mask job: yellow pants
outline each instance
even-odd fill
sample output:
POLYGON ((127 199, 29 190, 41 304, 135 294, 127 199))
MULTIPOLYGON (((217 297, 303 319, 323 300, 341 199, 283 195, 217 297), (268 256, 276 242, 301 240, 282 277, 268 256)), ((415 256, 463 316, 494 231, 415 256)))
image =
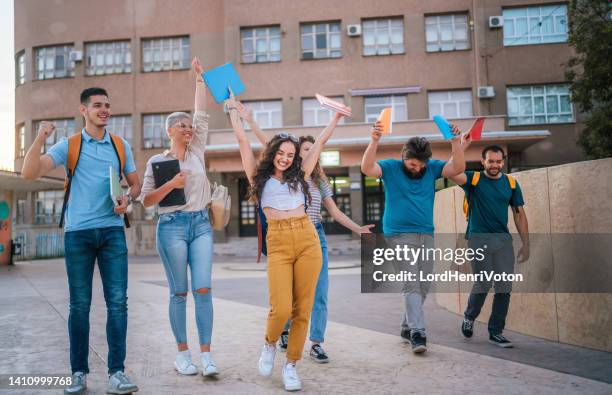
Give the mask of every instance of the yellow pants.
POLYGON ((267 322, 266 341, 271 344, 276 342, 280 336, 288 319, 292 318, 288 341, 287 359, 297 360, 301 358, 309 323, 317 281, 322 265, 322 254, 318 234, 314 226, 306 215, 282 220, 268 220, 268 227, 266 239, 268 255, 268 277, 270 309, 267 322))

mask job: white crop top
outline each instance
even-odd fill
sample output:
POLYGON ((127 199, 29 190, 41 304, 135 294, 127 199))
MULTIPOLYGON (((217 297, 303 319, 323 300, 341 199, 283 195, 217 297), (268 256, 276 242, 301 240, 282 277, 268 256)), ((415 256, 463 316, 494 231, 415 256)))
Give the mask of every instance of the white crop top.
POLYGON ((299 190, 295 191, 291 190, 288 183, 282 183, 278 180, 272 177, 267 180, 262 193, 261 202, 261 207, 264 208, 268 207, 279 210, 292 210, 300 206, 305 204, 305 196, 302 190, 301 184, 299 184, 299 190))

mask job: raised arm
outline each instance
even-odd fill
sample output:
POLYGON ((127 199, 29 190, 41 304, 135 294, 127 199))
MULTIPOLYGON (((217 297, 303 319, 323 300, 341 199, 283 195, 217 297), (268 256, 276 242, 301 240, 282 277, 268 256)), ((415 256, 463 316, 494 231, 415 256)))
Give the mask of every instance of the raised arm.
POLYGON ((49 122, 43 121, 40 125, 38 133, 33 143, 28 150, 24 160, 21 175, 25 180, 35 180, 45 175, 56 167, 54 162, 51 156, 47 154, 41 155, 42 148, 47 138, 52 134, 56 126, 49 122))
MULTIPOLYGON (((472 141, 469 131, 464 133, 461 136, 461 148, 463 149, 464 153, 470 145, 472 141)), ((467 182, 467 178, 466 174, 463 172, 455 176, 448 178, 451 180, 456 184, 459 185, 463 185, 467 182)))
POLYGON ((268 139, 264 132, 260 128, 256 121, 254 119, 252 109, 248 108, 238 101, 236 101, 236 106, 239 115, 241 119, 247 122, 257 138, 263 146, 267 145, 268 139))
POLYGON ((206 111, 206 104, 207 99, 206 90, 202 75, 203 69, 199 60, 196 56, 192 61, 192 69, 196 75, 196 87, 194 108, 196 112, 199 111, 206 111))
POLYGON ((366 150, 362 159, 361 166, 361 171, 366 175, 370 177, 374 177, 379 178, 382 176, 382 170, 380 166, 376 161, 376 154, 378 146, 379 141, 381 137, 381 122, 376 122, 372 129, 371 140, 366 150))
POLYGON ((340 113, 335 113, 331 120, 329 124, 319 135, 316 139, 315 142, 304 159, 302 163, 302 169, 304 172, 306 178, 309 178, 316 165, 319 158, 321 152, 324 146, 332 135, 334 130, 342 116, 340 113))
POLYGON ((233 94, 230 89, 230 98, 224 102, 228 109, 231 124, 237 140, 239 144, 240 151, 243 167, 250 183, 252 184, 255 175, 256 167, 256 162, 254 154, 247 137, 242 124, 242 121, 238 113, 238 109, 236 105, 237 102, 233 94))
POLYGON ((441 173, 442 177, 446 178, 450 178, 458 175, 465 171, 465 164, 464 149, 462 145, 462 139, 461 133, 457 126, 453 125, 452 129, 454 136, 451 140, 452 153, 449 161, 445 165, 441 173))
POLYGON ((194 106, 193 129, 193 138, 190 144, 190 148, 196 151, 196 153, 203 161, 209 128, 208 121, 209 115, 206 113, 207 99, 206 87, 203 80, 202 75, 203 69, 198 58, 194 57, 191 64, 195 77, 195 93, 194 106))

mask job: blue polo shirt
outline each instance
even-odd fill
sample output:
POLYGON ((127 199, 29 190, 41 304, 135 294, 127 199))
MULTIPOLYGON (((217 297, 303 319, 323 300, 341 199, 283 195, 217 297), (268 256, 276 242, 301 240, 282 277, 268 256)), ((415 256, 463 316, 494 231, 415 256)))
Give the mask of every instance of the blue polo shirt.
POLYGON ((524 201, 520 185, 516 181, 516 186, 514 191, 512 191, 509 181, 504 173, 499 179, 493 179, 486 176, 483 170, 477 184, 474 188, 471 184, 474 175, 474 171, 466 171, 467 182, 461 186, 464 190, 469 201, 469 218, 467 232, 468 236, 475 233, 481 234, 496 233, 509 233, 508 226, 508 206, 518 207, 524 205, 524 201))
POLYGON ((426 165, 426 171, 421 179, 410 179, 403 170, 404 164, 402 160, 394 159, 386 159, 378 162, 382 170, 382 180, 384 184, 385 200, 385 207, 383 217, 383 230, 384 234, 419 233, 431 234, 434 232, 433 213, 436 180, 440 177, 446 162, 441 160, 429 159, 426 165))
MULTIPOLYGON (((92 137, 83 129, 81 133, 83 138, 79 159, 72 182, 70 196, 66 211, 64 227, 65 232, 125 225, 122 216, 116 215, 113 210, 114 206, 110 194, 109 165, 118 173, 119 165, 119 160, 112 145, 110 135, 106 131, 102 140, 98 141, 92 137)), ((49 149, 47 153, 52 159, 56 167, 61 165, 66 167, 68 148, 68 140, 64 138, 49 149)), ((122 174, 129 174, 135 172, 136 168, 131 149, 127 141, 123 140, 126 151, 126 158, 122 174)))

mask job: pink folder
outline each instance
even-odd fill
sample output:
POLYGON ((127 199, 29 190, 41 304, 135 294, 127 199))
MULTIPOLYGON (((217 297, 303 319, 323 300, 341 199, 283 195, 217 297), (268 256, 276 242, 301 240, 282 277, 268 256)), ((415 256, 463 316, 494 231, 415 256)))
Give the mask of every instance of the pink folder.
POLYGON ((351 108, 343 104, 333 100, 325 96, 316 93, 316 98, 322 106, 336 112, 348 117, 352 116, 351 108))

